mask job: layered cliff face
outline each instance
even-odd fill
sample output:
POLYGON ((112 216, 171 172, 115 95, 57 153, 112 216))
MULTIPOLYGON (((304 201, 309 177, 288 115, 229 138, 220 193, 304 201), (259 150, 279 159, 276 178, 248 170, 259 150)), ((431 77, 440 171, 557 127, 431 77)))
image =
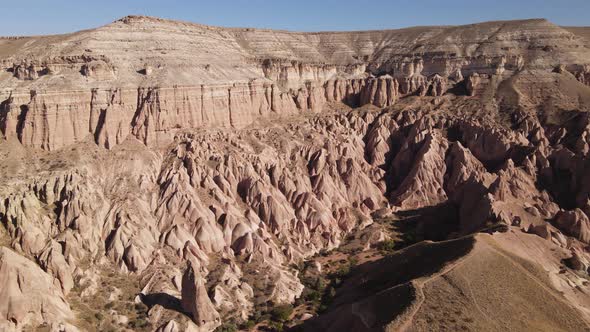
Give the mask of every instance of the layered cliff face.
MULTIPOLYGON (((396 248, 421 240, 448 240, 435 245, 427 241, 361 267, 359 275, 322 293, 325 313, 301 326, 313 330, 428 329, 431 303, 447 292, 462 302, 478 301, 464 296, 471 286, 460 279, 473 271, 458 265, 472 266, 477 275, 494 275, 494 285, 499 286, 497 271, 517 269, 510 277, 528 287, 512 286, 504 294, 517 292, 530 303, 554 303, 570 321, 565 324, 558 315, 533 309, 534 317, 544 317, 542 328, 564 327, 573 331, 589 326, 587 288, 590 201, 588 155, 590 148, 590 88, 586 85, 588 50, 580 37, 543 20, 483 23, 478 25, 344 33, 302 33, 249 29, 224 29, 143 17, 128 17, 107 26, 69 35, 1 40, 0 107, 1 153, 0 202, 0 244, 9 248, 0 253, 0 277, 8 281, 0 289, 8 302, 0 324, 10 331, 50 324, 55 331, 116 328, 209 331, 231 321, 244 323, 280 304, 301 303, 288 322, 316 314, 319 308, 310 295, 309 270, 320 275, 327 253, 351 254, 337 249, 359 240, 360 248, 350 255, 380 259, 388 241, 397 241, 396 248), (412 231, 403 231, 402 222, 413 223, 412 231), (494 235, 472 235, 483 230, 494 235), (24 304, 23 296, 35 299, 24 304), (43 276, 31 283, 32 275, 43 276)), ((501 313, 491 306, 470 314, 473 329, 498 328, 484 318, 501 313)), ((539 328, 508 317, 505 329, 539 328)), ((481 291, 482 302, 496 303, 492 294, 481 291)), ((461 329, 450 322, 440 328, 461 329)))
POLYGON ((488 86, 519 73, 530 79, 550 72, 558 67, 573 74, 580 81, 586 83, 588 50, 581 45, 581 38, 544 20, 486 23, 472 26, 419 28, 385 31, 338 33, 302 33, 249 29, 227 29, 141 17, 127 17, 110 25, 69 35, 3 40, 2 68, 0 90, 0 129, 5 137, 15 137, 24 145, 53 150, 92 137, 100 145, 110 148, 131 135, 144 141, 170 140, 173 132, 180 128, 243 127, 272 112, 279 114, 321 110, 326 102, 339 101, 354 107, 369 104, 381 107, 393 105, 400 97, 411 95, 440 96, 451 90, 456 94, 483 94, 488 86), (271 40, 281 40, 279 48, 271 40))

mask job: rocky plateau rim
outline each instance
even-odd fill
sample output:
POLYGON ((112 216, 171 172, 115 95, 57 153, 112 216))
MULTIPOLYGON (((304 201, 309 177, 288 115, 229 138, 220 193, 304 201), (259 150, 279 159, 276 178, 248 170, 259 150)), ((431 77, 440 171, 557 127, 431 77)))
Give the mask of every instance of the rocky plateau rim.
POLYGON ((254 32, 258 31, 263 32, 277 32, 293 34, 304 34, 308 35, 325 34, 371 33, 378 32, 399 32, 420 29, 443 29, 502 23, 529 23, 534 22, 555 24, 545 18, 527 18, 511 20, 496 20, 454 25, 423 25, 394 28, 359 30, 334 30, 304 31, 281 29, 250 27, 229 27, 203 24, 189 21, 175 19, 163 18, 146 15, 128 15, 102 26, 89 28, 71 32, 52 34, 21 35, 7 36, 0 36, 0 40, 35 38, 58 36, 63 36, 111 26, 121 23, 128 24, 128 25, 142 23, 157 23, 174 24, 178 25, 196 27, 217 31, 228 30, 233 31, 254 32))

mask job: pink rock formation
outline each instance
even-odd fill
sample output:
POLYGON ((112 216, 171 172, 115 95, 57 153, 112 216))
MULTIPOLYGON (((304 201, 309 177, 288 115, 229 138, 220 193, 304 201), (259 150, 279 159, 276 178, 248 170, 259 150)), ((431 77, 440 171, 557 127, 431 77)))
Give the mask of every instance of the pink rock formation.
POLYGON ((476 94, 477 89, 481 82, 480 74, 474 73, 468 77, 466 81, 466 87, 468 95, 473 96, 476 94))
POLYGON ((193 320, 202 331, 211 331, 221 324, 219 315, 208 296, 203 280, 195 270, 192 264, 189 265, 182 278, 182 307, 187 313, 191 314, 193 320))
POLYGON ((572 211, 562 211, 558 212, 555 218, 555 222, 558 227, 567 234, 573 236, 581 241, 585 243, 589 243, 590 239, 590 222, 588 218, 584 212, 580 209, 576 209, 572 211))
POLYGON ((170 321, 156 330, 158 332, 178 332, 180 331, 177 323, 173 320, 170 321))
POLYGON ((0 251, 0 299, 0 314, 3 319, 0 323, 1 328, 8 331, 21 329, 25 326, 36 326, 46 322, 65 322, 73 318, 73 314, 60 289, 54 285, 51 277, 31 261, 9 249, 2 247, 0 251))

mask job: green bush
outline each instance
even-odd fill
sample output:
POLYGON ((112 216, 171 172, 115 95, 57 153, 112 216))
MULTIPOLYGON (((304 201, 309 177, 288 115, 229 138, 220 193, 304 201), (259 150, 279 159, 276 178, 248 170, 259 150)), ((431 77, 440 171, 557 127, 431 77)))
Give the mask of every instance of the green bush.
POLYGON ((386 241, 379 242, 378 249, 385 252, 393 252, 395 249, 396 244, 395 241, 391 240, 386 240, 386 241))
POLYGON ((251 319, 249 319, 249 320, 244 323, 243 322, 242 329, 249 330, 253 329, 256 325, 256 321, 251 319))
POLYGON ((286 305, 281 305, 273 308, 271 311, 271 315, 273 320, 277 322, 283 322, 289 320, 290 317, 293 312, 293 306, 289 304, 284 304, 286 305))
POLYGON ((350 265, 347 264, 339 268, 332 276, 334 278, 339 278, 341 279, 346 277, 350 272, 350 265))
POLYGON ((272 331, 281 332, 282 332, 284 328, 283 326, 283 322, 272 322, 271 321, 270 326, 272 330, 272 331))
POLYGON ((215 329, 215 332, 237 332, 238 330, 237 326, 236 325, 234 322, 227 322, 223 324, 215 329))
POLYGON ((321 300, 321 294, 319 291, 315 290, 310 290, 304 297, 305 301, 317 302, 321 300))
POLYGON ((257 322, 259 322, 262 315, 260 311, 256 310, 250 315, 249 320, 251 320, 257 322))

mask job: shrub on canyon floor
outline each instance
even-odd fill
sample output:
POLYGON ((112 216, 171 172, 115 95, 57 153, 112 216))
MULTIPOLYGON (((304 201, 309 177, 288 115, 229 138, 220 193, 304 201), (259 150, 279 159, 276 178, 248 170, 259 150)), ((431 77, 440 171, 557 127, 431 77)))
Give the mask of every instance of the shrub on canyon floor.
POLYGON ((316 277, 303 277, 301 280, 305 287, 300 298, 296 301, 296 305, 299 305, 305 302, 309 302, 313 305, 317 307, 319 306, 327 285, 327 282, 324 277, 320 275, 316 277))
POLYGON ((307 292, 301 297, 306 301, 308 301, 314 303, 319 303, 321 299, 322 296, 320 291, 316 290, 309 290, 308 288, 308 292, 307 292))
POLYGON ((256 327, 256 321, 252 319, 249 319, 240 326, 241 331, 242 330, 246 330, 248 331, 254 328, 255 325, 256 327))
POLYGON ((283 322, 279 322, 273 321, 274 322, 270 322, 269 326, 273 332, 281 332, 284 330, 284 326, 283 322))
POLYGON ((387 240, 380 242, 377 246, 379 250, 385 254, 393 253, 395 250, 396 246, 396 242, 393 240, 387 240))
POLYGON ((288 320, 293 312, 294 309, 292 305, 288 304, 283 304, 285 305, 281 305, 274 307, 271 311, 271 316, 274 321, 280 322, 284 322, 288 320))
POLYGON ((234 332, 238 331, 238 329, 237 325, 233 322, 227 322, 223 324, 215 329, 215 332, 234 332))
POLYGON ((330 279, 338 279, 340 280, 346 277, 350 273, 351 269, 351 268, 350 264, 346 264, 342 266, 338 268, 339 269, 330 275, 330 279))

